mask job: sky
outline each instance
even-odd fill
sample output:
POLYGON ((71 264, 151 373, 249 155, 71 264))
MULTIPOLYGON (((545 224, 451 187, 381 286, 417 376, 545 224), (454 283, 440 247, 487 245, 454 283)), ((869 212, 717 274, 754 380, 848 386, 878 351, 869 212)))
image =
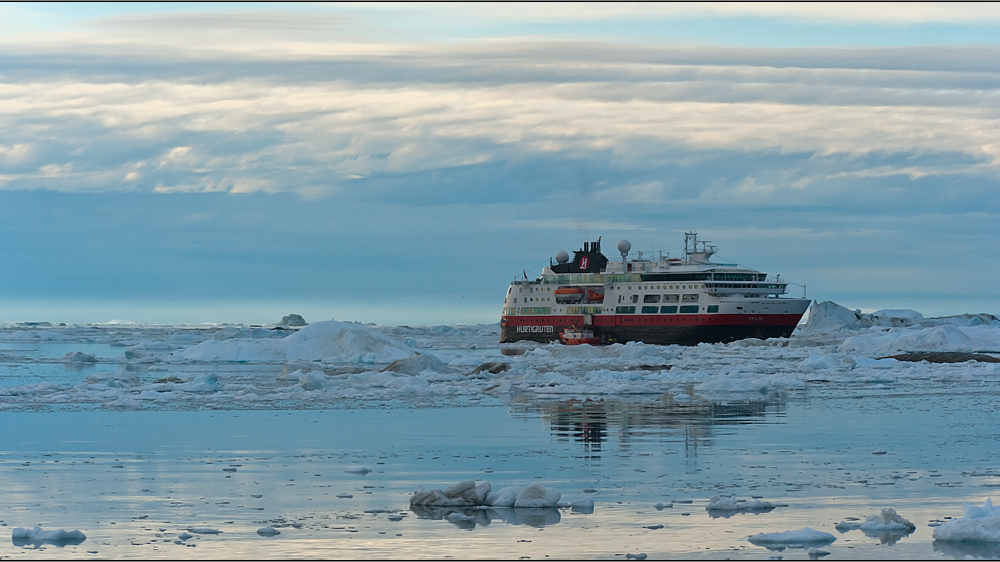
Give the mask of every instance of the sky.
POLYGON ((718 257, 805 284, 808 297, 868 310, 911 307, 929 316, 1000 311, 998 236, 1000 232, 1000 6, 993 4, 378 4, 4 4, 0 5, 0 321, 274 323, 283 315, 394 324, 498 322, 507 285, 524 271, 534 277, 558 250, 572 251, 601 235, 608 248, 627 237, 635 250, 680 253, 685 231, 694 229, 719 247, 718 257))

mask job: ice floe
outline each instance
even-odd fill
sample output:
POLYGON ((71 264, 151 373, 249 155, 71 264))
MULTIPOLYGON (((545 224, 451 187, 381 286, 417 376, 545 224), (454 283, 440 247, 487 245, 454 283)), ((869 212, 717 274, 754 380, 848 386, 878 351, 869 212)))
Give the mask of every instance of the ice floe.
POLYGON ((854 530, 859 530, 867 536, 878 538, 881 544, 891 545, 914 531, 916 527, 913 523, 902 517, 892 508, 881 509, 880 513, 867 516, 864 521, 851 518, 853 520, 843 520, 834 526, 839 532, 844 533, 854 530))
POLYGON ((938 541, 958 542, 963 541, 992 542, 1000 542, 1000 506, 994 507, 990 497, 980 506, 967 502, 963 502, 963 517, 955 519, 946 520, 943 524, 934 528, 933 538, 938 541))
POLYGON ((705 510, 712 511, 737 511, 768 510, 774 509, 776 506, 769 502, 758 499, 740 499, 733 496, 726 496, 716 495, 711 497, 705 510))
POLYGON ((184 351, 183 356, 187 360, 239 362, 277 362, 289 360, 320 361, 354 363, 388 363, 411 356, 413 352, 398 341, 363 325, 330 320, 311 324, 281 339, 237 338, 223 340, 207 340, 184 351))
MULTIPOLYGON (((410 497, 410 506, 471 507, 485 506, 490 507, 549 508, 558 507, 562 495, 558 490, 536 483, 523 487, 505 487, 494 492, 490 483, 476 480, 464 480, 445 489, 419 490, 410 497)), ((592 508, 592 501, 582 503, 577 507, 585 507, 585 503, 592 508)))
POLYGON ((19 527, 13 528, 11 536, 12 542, 16 545, 33 544, 50 544, 61 545, 80 544, 86 540, 85 534, 78 530, 68 531, 61 529, 53 531, 44 531, 38 524, 32 528, 23 528, 19 527))
POLYGON ((778 545, 786 547, 790 545, 822 545, 829 544, 836 541, 836 537, 832 534, 812 529, 808 527, 801 528, 803 529, 769 533, 761 533, 749 536, 747 540, 753 544, 763 546, 778 545))

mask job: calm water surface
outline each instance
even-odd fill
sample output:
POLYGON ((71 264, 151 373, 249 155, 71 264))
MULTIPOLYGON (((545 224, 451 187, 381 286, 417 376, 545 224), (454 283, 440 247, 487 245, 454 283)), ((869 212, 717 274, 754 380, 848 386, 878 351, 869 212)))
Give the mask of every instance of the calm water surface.
POLYGON ((908 382, 881 385, 812 385, 808 390, 785 395, 743 397, 726 403, 675 404, 654 398, 548 401, 520 399, 463 406, 351 403, 338 410, 174 411, 50 411, 0 413, 0 487, 5 501, 0 517, 4 526, 81 529, 88 539, 79 545, 1 543, 0 556, 15 558, 443 558, 625 558, 627 554, 646 553, 650 559, 672 557, 809 559, 805 548, 773 552, 747 542, 747 535, 808 527, 832 533, 838 540, 822 548, 834 558, 957 558, 1000 555, 1000 544, 934 543, 928 521, 961 514, 962 500, 981 502, 1000 486, 998 381, 908 382), (592 496, 596 505, 592 514, 567 509, 466 511, 477 520, 448 521, 448 510, 410 511, 407 498, 418 488, 441 488, 472 477, 499 487, 540 482, 560 490, 565 501, 592 496), (844 518, 870 515, 890 506, 918 526, 910 536, 869 537, 858 531, 838 533, 833 526, 844 518), (727 517, 705 511, 713 494, 761 497, 782 506, 765 513, 738 513, 727 517), (180 540, 181 533, 199 527, 221 531, 180 540), (270 525, 282 531, 278 537, 260 537, 255 530, 270 525), (372 470, 363 476, 344 471, 360 464, 372 470))

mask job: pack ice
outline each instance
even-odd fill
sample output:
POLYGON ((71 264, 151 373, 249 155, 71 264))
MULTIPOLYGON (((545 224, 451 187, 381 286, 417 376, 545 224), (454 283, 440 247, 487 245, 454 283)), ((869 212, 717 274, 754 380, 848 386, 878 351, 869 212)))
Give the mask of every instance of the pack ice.
POLYGON ((904 379, 966 379, 997 375, 1000 365, 978 362, 934 364, 886 358, 898 352, 1000 351, 1000 319, 986 314, 927 319, 917 311, 889 309, 866 315, 831 302, 813 303, 807 321, 789 338, 687 346, 658 346, 632 342, 605 346, 570 346, 524 342, 500 347, 497 325, 410 327, 374 326, 338 321, 315 322, 300 329, 229 326, 177 327, 117 325, 49 326, 0 326, 0 341, 32 342, 41 349, 50 344, 104 344, 125 349, 116 357, 96 354, 89 348, 48 359, 25 356, 22 362, 59 365, 58 374, 8 377, 0 388, 0 409, 103 406, 110 409, 292 407, 324 408, 352 401, 399 399, 428 399, 463 402, 488 397, 506 399, 514 394, 584 401, 591 396, 624 395, 647 396, 683 407, 728 400, 756 400, 822 383, 885 385, 904 379))

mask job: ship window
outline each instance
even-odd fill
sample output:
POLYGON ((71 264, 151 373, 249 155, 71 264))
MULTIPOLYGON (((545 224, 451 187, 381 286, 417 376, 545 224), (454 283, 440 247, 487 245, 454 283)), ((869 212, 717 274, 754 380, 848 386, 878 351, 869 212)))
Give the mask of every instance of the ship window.
POLYGON ((638 301, 638 295, 636 294, 634 294, 630 296, 630 299, 632 303, 637 303, 638 301))
POLYGON ((680 309, 680 313, 685 314, 699 313, 698 312, 698 308, 700 308, 696 305, 692 305, 694 306, 681 306, 680 309))
POLYGON ((616 313, 621 314, 630 314, 635 312, 636 307, 632 306, 617 306, 616 309, 616 313))
POLYGON ((707 312, 710 313, 717 313, 720 306, 716 305, 709 305, 707 308, 707 312))
POLYGON ((679 295, 675 294, 666 294, 668 295, 663 295, 663 301, 661 302, 670 303, 675 303, 679 302, 680 298, 679 295))
POLYGON ((517 303, 517 298, 514 298, 513 301, 515 303, 517 303))
POLYGON ((682 298, 683 303, 684 302, 697 302, 700 295, 696 294, 685 294, 682 298))
POLYGON ((641 310, 642 313, 647 314, 654 314, 658 312, 658 306, 643 306, 641 310))
POLYGON ((663 313, 676 313, 678 308, 677 306, 661 306, 660 308, 660 312, 663 313))
POLYGON ((660 302, 660 295, 656 294, 648 294, 644 295, 643 302, 646 303, 656 303, 660 302))

